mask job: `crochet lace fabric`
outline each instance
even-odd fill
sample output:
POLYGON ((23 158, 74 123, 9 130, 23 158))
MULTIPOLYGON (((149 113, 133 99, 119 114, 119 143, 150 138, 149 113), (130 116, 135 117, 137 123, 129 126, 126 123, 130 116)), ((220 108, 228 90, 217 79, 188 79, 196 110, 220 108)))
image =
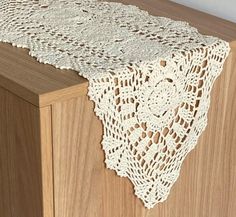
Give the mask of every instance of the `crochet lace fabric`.
POLYGON ((152 16, 136 7, 119 3, 111 3, 94 0, 54 0, 49 1, 37 0, 0 0, 0 41, 11 43, 15 46, 28 48, 30 55, 35 57, 41 62, 51 64, 59 68, 76 70, 82 76, 89 80, 89 96, 95 103, 95 113, 102 121, 104 128, 104 132, 102 144, 105 152, 105 160, 107 167, 116 171, 119 176, 128 177, 134 185, 135 193, 143 202, 147 208, 151 208, 157 203, 166 199, 172 186, 178 177, 181 165, 186 156, 195 146, 198 138, 206 126, 207 122, 207 113, 210 102, 210 91, 215 80, 222 70, 223 64, 230 50, 228 43, 215 37, 200 35, 197 30, 185 22, 175 21, 167 18, 152 16))

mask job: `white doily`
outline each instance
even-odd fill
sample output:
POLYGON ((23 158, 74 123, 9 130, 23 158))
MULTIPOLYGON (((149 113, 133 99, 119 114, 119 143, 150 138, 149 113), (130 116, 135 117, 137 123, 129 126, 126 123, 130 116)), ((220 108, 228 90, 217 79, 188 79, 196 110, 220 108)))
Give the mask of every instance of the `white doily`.
POLYGON ((126 6, 120 3, 111 3, 92 0, 51 0, 47 1, 33 0, 0 0, 0 41, 7 42, 19 47, 29 48, 29 54, 37 58, 41 62, 51 64, 59 68, 76 70, 81 75, 89 80, 89 96, 95 103, 95 111, 103 123, 104 129, 104 134, 102 143, 105 154, 107 167, 116 171, 118 175, 128 177, 134 185, 135 193, 144 203, 146 207, 151 208, 157 203, 166 199, 172 186, 178 177, 181 165, 186 156, 195 145, 207 122, 207 113, 210 102, 210 92, 214 81, 220 73, 224 62, 230 50, 228 43, 215 37, 200 35, 197 30, 185 22, 174 21, 168 18, 152 16, 134 6, 126 6))

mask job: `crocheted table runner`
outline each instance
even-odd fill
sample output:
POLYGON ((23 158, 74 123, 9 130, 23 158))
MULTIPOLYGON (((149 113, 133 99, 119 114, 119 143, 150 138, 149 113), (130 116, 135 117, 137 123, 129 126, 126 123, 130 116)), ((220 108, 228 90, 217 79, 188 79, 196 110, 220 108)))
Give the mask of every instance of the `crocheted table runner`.
POLYGON ((182 163, 186 156, 195 146, 198 138, 207 125, 207 113, 210 102, 210 91, 215 80, 222 70, 223 64, 230 50, 228 43, 215 37, 200 35, 197 30, 185 22, 175 21, 167 18, 152 16, 136 7, 124 5, 120 3, 111 3, 92 0, 54 0, 49 1, 27 0, 0 0, 0 41, 12 43, 12 45, 29 49, 29 55, 36 57, 41 63, 48 63, 62 69, 73 69, 89 80, 89 98, 95 102, 95 113, 102 121, 104 128, 104 133, 102 143, 105 154, 106 167, 115 170, 119 176, 128 177, 134 185, 135 193, 143 202, 147 208, 151 208, 157 203, 166 199, 172 186, 178 177, 182 163))

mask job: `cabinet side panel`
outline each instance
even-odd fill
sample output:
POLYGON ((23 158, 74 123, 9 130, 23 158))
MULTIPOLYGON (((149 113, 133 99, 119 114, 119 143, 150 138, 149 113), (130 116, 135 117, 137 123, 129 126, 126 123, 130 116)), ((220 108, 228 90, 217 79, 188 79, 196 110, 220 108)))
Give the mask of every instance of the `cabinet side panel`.
POLYGON ((114 172, 105 168, 104 161, 104 155, 101 147, 102 131, 102 127, 101 123, 95 116, 93 109, 93 103, 86 97, 80 97, 54 104, 52 109, 53 137, 54 174, 55 196, 55 217, 152 217, 191 217, 234 217, 236 213, 236 136, 235 132, 236 128, 236 103, 235 99, 236 95, 236 58, 235 51, 232 51, 225 65, 224 71, 214 86, 211 98, 211 105, 208 116, 208 125, 205 131, 199 140, 197 146, 189 155, 186 159, 181 170, 180 176, 166 201, 157 205, 153 209, 149 210, 145 209, 140 201, 133 193, 133 188, 128 179, 116 176, 114 172))
POLYGON ((43 176, 44 172, 42 167, 41 148, 41 133, 40 124, 42 124, 40 120, 40 110, 36 107, 2 88, 0 88, 0 138, 0 195, 0 216, 7 217, 51 217, 50 215, 46 216, 43 211, 43 176))

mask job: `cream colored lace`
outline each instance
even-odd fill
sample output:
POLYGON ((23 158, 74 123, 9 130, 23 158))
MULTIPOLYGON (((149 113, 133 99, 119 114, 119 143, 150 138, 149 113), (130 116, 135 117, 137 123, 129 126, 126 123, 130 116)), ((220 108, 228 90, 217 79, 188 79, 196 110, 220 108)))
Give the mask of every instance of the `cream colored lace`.
POLYGON ((215 80, 222 70, 223 64, 229 52, 229 43, 214 37, 200 35, 197 30, 185 22, 175 21, 167 18, 152 16, 134 6, 126 6, 120 3, 111 3, 92 0, 54 0, 49 1, 27 0, 0 0, 0 41, 11 43, 15 46, 28 48, 30 55, 36 57, 41 63, 48 63, 62 69, 73 69, 89 80, 89 96, 95 103, 95 113, 102 121, 104 128, 104 132, 102 144, 106 157, 105 161, 108 168, 115 170, 119 176, 128 177, 134 185, 135 193, 144 203, 147 208, 151 208, 157 203, 166 199, 172 186, 179 175, 181 165, 186 156, 195 146, 198 138, 207 125, 207 113, 210 102, 210 91, 215 80))

